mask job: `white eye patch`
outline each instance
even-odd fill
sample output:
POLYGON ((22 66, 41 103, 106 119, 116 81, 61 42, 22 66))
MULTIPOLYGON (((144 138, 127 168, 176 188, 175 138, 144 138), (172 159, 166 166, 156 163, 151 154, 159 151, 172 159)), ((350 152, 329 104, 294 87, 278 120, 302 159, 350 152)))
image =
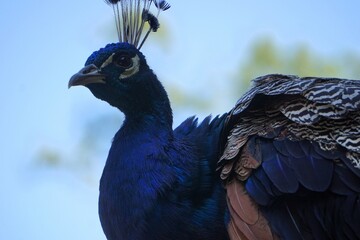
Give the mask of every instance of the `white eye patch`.
POLYGON ((119 79, 122 79, 127 78, 135 74, 139 71, 140 63, 140 58, 136 55, 132 58, 131 59, 133 63, 132 66, 124 71, 119 77, 119 79))
MULTIPOLYGON (((131 59, 133 64, 132 65, 132 66, 126 69, 125 70, 119 77, 119 79, 122 79, 127 78, 135 74, 139 71, 140 63, 140 58, 136 55, 132 58, 131 59)), ((113 58, 115 54, 114 52, 101 66, 100 69, 102 69, 106 67, 108 65, 113 62, 113 58)))

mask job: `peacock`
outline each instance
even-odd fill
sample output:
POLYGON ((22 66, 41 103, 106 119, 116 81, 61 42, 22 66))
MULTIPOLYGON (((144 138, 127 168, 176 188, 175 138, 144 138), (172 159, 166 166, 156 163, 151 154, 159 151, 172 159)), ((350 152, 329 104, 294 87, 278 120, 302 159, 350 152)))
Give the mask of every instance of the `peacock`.
POLYGON ((110 44, 92 53, 81 70, 70 78, 69 87, 80 85, 87 87, 95 97, 107 102, 124 113, 125 119, 121 127, 115 134, 100 181, 99 214, 101 224, 107 239, 114 240, 214 239, 250 239, 360 239, 360 81, 334 78, 308 77, 303 78, 292 75, 271 74, 254 79, 250 90, 241 97, 230 111, 220 116, 206 118, 201 122, 195 117, 190 117, 174 129, 172 111, 167 93, 155 74, 147 64, 145 57, 140 50, 148 36, 159 28, 158 14, 170 8, 169 4, 163 0, 105 0, 113 7, 119 42, 110 44), (156 14, 150 13, 155 8, 156 14))

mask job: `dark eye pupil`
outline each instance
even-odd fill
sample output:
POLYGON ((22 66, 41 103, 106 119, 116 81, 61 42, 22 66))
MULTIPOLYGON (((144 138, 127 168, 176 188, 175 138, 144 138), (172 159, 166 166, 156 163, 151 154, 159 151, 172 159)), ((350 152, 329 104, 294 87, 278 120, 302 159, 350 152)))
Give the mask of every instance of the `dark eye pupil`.
POLYGON ((123 56, 119 56, 116 60, 115 63, 120 66, 124 68, 128 68, 132 66, 132 59, 128 56, 121 55, 123 56))

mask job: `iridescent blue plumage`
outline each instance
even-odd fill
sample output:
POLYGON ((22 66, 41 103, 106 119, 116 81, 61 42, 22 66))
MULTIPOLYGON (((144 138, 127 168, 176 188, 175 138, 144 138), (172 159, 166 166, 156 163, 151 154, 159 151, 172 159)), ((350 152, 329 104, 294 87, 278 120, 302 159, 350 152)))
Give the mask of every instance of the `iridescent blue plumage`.
POLYGON ((216 175, 216 163, 219 152, 219 138, 222 128, 224 117, 216 118, 211 121, 209 117, 200 124, 193 118, 189 119, 176 129, 172 131, 172 115, 169 101, 166 92, 151 70, 147 67, 144 56, 133 47, 128 44, 110 44, 91 55, 85 65, 93 64, 99 68, 103 66, 100 73, 106 76, 104 82, 95 82, 87 85, 94 95, 120 109, 125 113, 125 120, 122 127, 115 135, 102 176, 100 183, 99 213, 103 229, 108 239, 227 239, 225 219, 226 200, 223 187, 216 175), (133 65, 140 64, 139 71, 124 79, 118 78, 125 71, 116 64, 110 63, 104 67, 104 63, 110 58, 115 59, 118 54, 134 59, 133 65), (135 62, 138 56, 139 62, 135 62), (117 71, 117 76, 113 75, 117 71))
POLYGON ((346 238, 353 239, 360 237, 360 232, 357 226, 360 216, 360 171, 358 165, 360 159, 357 147, 360 143, 358 133, 353 130, 359 128, 360 99, 356 93, 360 91, 360 83, 347 80, 314 78, 297 80, 295 76, 267 75, 240 100, 231 112, 211 120, 209 116, 199 125, 196 118, 189 118, 173 131, 172 111, 166 91, 146 62, 144 55, 130 43, 117 43, 108 45, 92 54, 86 62, 86 66, 70 79, 69 86, 84 85, 98 98, 121 110, 125 115, 124 123, 114 137, 100 182, 99 215, 104 232, 109 240, 128 239, 308 239, 346 238), (330 99, 324 89, 318 90, 318 83, 326 83, 332 90, 330 99), (342 138, 346 132, 348 140, 342 138))
POLYGON ((101 225, 108 240, 207 239, 255 240, 298 239, 360 239, 360 203, 360 81, 329 78, 301 78, 276 74, 256 78, 253 87, 241 98, 230 112, 214 119, 209 117, 199 124, 194 116, 186 120, 173 131, 172 111, 166 91, 146 62, 144 55, 139 50, 151 32, 159 28, 158 15, 171 6, 163 0, 104 0, 113 7, 119 43, 109 44, 92 54, 85 63, 85 67, 70 79, 69 86, 85 85, 95 96, 117 108, 125 114, 125 121, 114 137, 100 182, 99 213, 101 225), (158 14, 149 13, 153 2, 158 14), (149 30, 142 36, 145 22, 149 30))

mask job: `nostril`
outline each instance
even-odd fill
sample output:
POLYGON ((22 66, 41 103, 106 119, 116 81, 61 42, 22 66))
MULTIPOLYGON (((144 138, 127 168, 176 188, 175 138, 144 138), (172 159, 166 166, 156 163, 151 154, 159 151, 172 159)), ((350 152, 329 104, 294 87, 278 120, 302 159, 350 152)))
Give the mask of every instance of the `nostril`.
POLYGON ((69 89, 71 86, 84 85, 84 86, 90 83, 105 83, 104 78, 106 77, 101 73, 100 73, 98 68, 95 64, 90 64, 81 69, 80 71, 72 76, 69 81, 68 85, 69 89))
POLYGON ((92 72, 97 72, 98 70, 98 68, 93 64, 86 66, 82 71, 81 73, 84 74, 88 74, 92 72))

